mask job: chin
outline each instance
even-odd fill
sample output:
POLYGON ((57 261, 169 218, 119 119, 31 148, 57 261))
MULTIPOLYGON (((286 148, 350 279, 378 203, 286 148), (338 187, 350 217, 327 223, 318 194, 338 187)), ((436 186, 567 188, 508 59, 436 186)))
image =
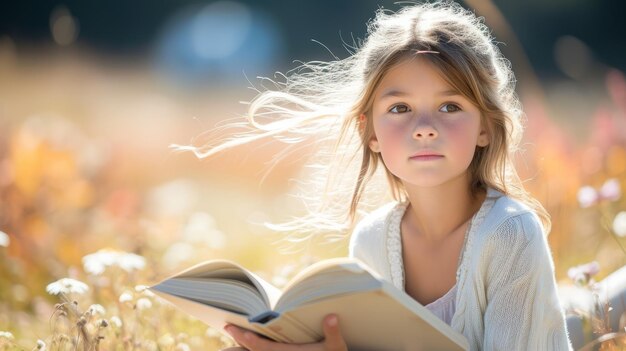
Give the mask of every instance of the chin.
POLYGON ((448 184, 450 185, 459 181, 467 182, 463 176, 443 176, 439 174, 424 174, 422 175, 413 175, 409 177, 399 177, 406 186, 421 188, 430 188, 442 186, 448 184))

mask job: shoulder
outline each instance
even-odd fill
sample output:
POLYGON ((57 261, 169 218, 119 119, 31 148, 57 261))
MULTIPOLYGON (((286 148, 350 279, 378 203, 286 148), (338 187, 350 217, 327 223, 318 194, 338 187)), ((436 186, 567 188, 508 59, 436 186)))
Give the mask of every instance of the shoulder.
POLYGON ((545 235, 543 228, 539 219, 535 212, 523 203, 509 196, 496 192, 498 194, 493 206, 487 214, 484 222, 479 229, 480 236, 488 242, 494 245, 525 245, 532 241, 543 239, 545 235))
POLYGON ((540 220, 533 210, 529 208, 521 202, 510 197, 503 195, 496 200, 482 225, 478 228, 475 237, 476 241, 471 250, 472 262, 477 265, 473 267, 479 269, 474 272, 481 272, 493 286, 502 286, 492 283, 504 277, 512 278, 540 274, 553 271, 554 267, 546 235, 540 220))
POLYGON ((384 233, 388 220, 391 215, 401 204, 397 202, 391 202, 379 208, 363 217, 354 228, 350 239, 349 250, 352 257, 359 254, 359 251, 368 250, 368 251, 376 247, 383 243, 385 237, 384 233))

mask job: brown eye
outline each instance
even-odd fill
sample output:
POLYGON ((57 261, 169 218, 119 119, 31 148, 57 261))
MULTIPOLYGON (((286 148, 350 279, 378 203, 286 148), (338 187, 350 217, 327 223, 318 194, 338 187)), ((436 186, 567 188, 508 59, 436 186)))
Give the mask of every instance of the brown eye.
POLYGON ((442 105, 442 108, 438 111, 449 113, 460 111, 461 111, 461 109, 458 105, 449 103, 442 105))
POLYGON ((405 105, 396 105, 390 109, 389 112, 396 113, 405 113, 410 111, 409 107, 405 105))

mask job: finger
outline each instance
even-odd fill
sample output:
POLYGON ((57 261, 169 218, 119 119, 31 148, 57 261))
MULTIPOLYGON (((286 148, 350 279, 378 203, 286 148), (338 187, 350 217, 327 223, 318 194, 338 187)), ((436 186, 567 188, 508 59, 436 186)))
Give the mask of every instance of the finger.
POLYGON ((266 339, 251 331, 231 325, 225 327, 226 332, 230 334, 236 342, 251 351, 288 351, 292 350, 290 345, 279 343, 266 339))
POLYGON ((340 330, 338 317, 334 313, 325 317, 323 324, 323 328, 325 337, 324 342, 325 350, 330 351, 346 351, 347 347, 340 330))

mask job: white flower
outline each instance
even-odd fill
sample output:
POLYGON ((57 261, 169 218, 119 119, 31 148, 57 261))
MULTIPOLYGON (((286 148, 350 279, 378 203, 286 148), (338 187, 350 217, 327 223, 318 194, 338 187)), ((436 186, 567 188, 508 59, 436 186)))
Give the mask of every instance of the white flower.
POLYGON ((135 287, 135 291, 149 297, 155 297, 156 295, 149 290, 149 286, 145 285, 138 285, 136 286, 135 287))
POLYGON ((109 319, 110 324, 116 327, 117 328, 121 328, 123 323, 122 323, 121 319, 117 316, 114 316, 109 319))
POLYGON ((626 211, 622 211, 618 213, 614 219, 613 224, 613 230, 616 235, 622 237, 626 237, 626 211))
POLYGON ((118 264, 121 268, 128 272, 135 270, 139 270, 145 268, 145 259, 141 256, 135 254, 129 253, 123 253, 125 254, 120 254, 118 264))
POLYGON ((63 278, 61 279, 49 284, 46 288, 47 292, 52 295, 57 295, 61 293, 67 294, 68 293, 73 293, 82 294, 89 290, 88 286, 84 283, 74 279, 68 278, 63 278))
POLYGON ((93 268, 94 274, 101 274, 106 266, 117 266, 128 272, 135 270, 143 269, 145 266, 145 259, 139 255, 119 251, 103 250, 97 251, 97 253, 85 256, 83 260, 86 270, 89 271, 86 267, 93 268))
POLYGON ((94 315, 98 314, 103 315, 105 314, 105 309, 102 305, 98 304, 92 304, 88 309, 89 314, 93 316, 94 315))
POLYGON ((143 310, 150 309, 152 306, 152 302, 147 298, 141 298, 137 300, 136 306, 138 310, 143 310))
POLYGON ((4 339, 13 340, 14 338, 13 334, 9 332, 5 331, 0 331, 0 339, 4 339))
POLYGON ((84 268, 86 272, 95 275, 101 275, 107 267, 112 266, 117 266, 128 272, 138 269, 143 269, 145 266, 145 259, 139 255, 107 249, 103 249, 91 254, 84 256, 82 260, 84 268))
POLYGON ((10 239, 8 235, 5 233, 1 231, 0 232, 0 246, 7 247, 8 247, 10 243, 10 239))
POLYGON ((165 348, 173 346, 175 342, 174 338, 168 333, 162 335, 158 340, 159 345, 165 348))
POLYGON ((46 346, 45 342, 40 339, 38 341, 37 339, 37 344, 36 349, 41 351, 45 351, 46 350, 46 346))
POLYGON ((133 300, 133 296, 132 294, 128 292, 125 292, 121 294, 119 298, 119 302, 122 303, 129 302, 133 300))
POLYGON ((175 348, 176 351, 189 351, 191 350, 188 344, 184 343, 178 343, 175 348))
POLYGON ((590 186, 584 186, 579 189, 577 196, 578 201, 581 207, 585 208, 589 207, 597 202, 599 198, 598 194, 594 188, 590 186))

